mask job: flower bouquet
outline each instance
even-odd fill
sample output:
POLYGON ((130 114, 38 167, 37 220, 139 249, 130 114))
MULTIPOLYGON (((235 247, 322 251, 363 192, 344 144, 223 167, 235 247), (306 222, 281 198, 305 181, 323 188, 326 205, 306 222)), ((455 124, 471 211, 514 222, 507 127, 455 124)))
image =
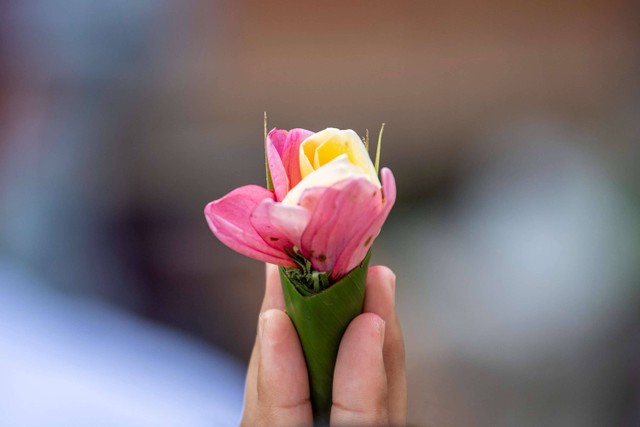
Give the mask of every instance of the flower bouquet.
POLYGON ((363 142, 353 130, 326 129, 316 133, 302 129, 283 130, 273 129, 267 135, 265 119, 265 140, 267 188, 251 185, 241 187, 206 206, 205 217, 213 233, 227 246, 249 257, 278 265, 287 313, 293 322, 301 342, 309 374, 310 394, 315 419, 327 419, 331 408, 333 373, 341 338, 351 320, 362 312, 370 248, 395 202, 396 192, 394 177, 389 169, 383 168, 378 178, 381 128, 374 165, 368 153, 368 136, 363 142))

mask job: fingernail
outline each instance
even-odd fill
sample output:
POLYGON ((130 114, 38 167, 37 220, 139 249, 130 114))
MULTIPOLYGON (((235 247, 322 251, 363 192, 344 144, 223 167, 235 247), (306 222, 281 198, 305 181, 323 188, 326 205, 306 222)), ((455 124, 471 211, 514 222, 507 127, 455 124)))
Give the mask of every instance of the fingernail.
POLYGON ((383 346, 384 342, 385 332, 386 322, 382 319, 381 318, 377 325, 378 332, 380 340, 380 343, 381 347, 383 346))
POLYGON ((395 303, 396 283, 396 276, 392 271, 388 280, 388 283, 390 291, 391 298, 395 303))
POLYGON ((258 327, 258 333, 261 341, 263 336, 265 328, 266 328, 266 324, 271 314, 267 311, 260 313, 258 327))

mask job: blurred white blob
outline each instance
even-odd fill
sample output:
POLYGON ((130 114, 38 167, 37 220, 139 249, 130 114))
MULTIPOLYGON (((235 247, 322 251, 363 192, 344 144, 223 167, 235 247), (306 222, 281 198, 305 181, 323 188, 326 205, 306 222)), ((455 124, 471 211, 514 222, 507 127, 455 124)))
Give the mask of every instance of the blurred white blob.
MULTIPOLYGON (((414 338, 407 342, 409 365, 435 363, 435 369, 450 369, 458 400, 450 404, 454 407, 466 408, 475 425, 511 425, 509 420, 518 420, 517 425, 598 425, 609 417, 610 406, 625 383, 611 379, 624 374, 618 333, 637 311, 635 303, 638 247, 634 238, 639 227, 628 202, 609 174, 601 157, 591 156, 588 138, 550 126, 520 126, 496 139, 503 143, 496 158, 491 152, 475 156, 469 178, 445 213, 415 208, 411 220, 385 234, 404 250, 393 264, 397 271, 400 312, 407 337, 414 338)), ((429 385, 433 378, 419 380, 429 385)))
POLYGON ((601 166, 580 147, 562 144, 562 136, 549 133, 514 148, 510 154, 493 163, 490 168, 471 181, 463 192, 457 212, 441 233, 424 241, 425 277, 439 276, 441 280, 434 281, 427 303, 438 301, 429 311, 439 321, 452 345, 472 357, 517 364, 534 360, 550 353, 561 354, 568 350, 575 351, 606 330, 611 321, 617 321, 631 289, 636 251, 633 235, 636 226, 626 203, 601 166))
POLYGON ((0 262, 0 404, 0 425, 12 427, 27 426, 236 426, 240 416, 243 392, 244 368, 227 356, 190 338, 95 301, 72 298, 56 293, 16 267, 0 262))

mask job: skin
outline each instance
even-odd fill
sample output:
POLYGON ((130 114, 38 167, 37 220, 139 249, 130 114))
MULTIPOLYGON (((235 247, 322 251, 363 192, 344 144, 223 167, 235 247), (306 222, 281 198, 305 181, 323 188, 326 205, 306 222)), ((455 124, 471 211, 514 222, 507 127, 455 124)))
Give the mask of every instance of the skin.
MULTIPOLYGON (((330 421, 332 426, 355 425, 405 425, 407 398, 403 338, 394 305, 395 293, 395 274, 385 266, 374 266, 369 268, 365 295, 364 312, 351 322, 341 342, 334 375, 333 402, 330 421)), ((258 323, 258 330, 247 374, 245 394, 245 405, 241 426, 313 426, 307 371, 303 354, 294 326, 284 311, 285 307, 277 269, 274 265, 267 265, 266 278, 266 290, 258 323)))

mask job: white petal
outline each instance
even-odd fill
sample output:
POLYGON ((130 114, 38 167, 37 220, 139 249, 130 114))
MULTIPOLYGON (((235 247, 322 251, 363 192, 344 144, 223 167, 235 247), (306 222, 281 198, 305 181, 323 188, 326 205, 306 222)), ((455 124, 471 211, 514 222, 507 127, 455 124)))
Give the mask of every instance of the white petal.
POLYGON ((361 168, 351 163, 345 153, 337 157, 332 161, 309 174, 299 183, 293 188, 288 193, 281 203, 289 205, 295 205, 306 188, 319 187, 328 187, 338 182, 348 178, 357 177, 363 177, 380 187, 379 182, 373 182, 370 176, 364 172, 361 168))

